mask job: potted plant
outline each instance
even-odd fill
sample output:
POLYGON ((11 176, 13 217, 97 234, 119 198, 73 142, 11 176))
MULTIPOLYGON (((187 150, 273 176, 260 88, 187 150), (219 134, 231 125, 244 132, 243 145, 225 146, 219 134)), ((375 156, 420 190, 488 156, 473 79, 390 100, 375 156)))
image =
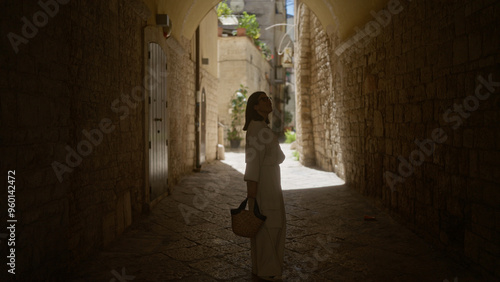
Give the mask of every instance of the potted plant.
POLYGON ((229 7, 226 2, 228 1, 226 0, 222 1, 224 2, 219 3, 219 4, 216 9, 218 19, 219 18, 223 16, 226 17, 226 16, 230 16, 234 13, 233 12, 229 7))
POLYGON ((229 138, 231 148, 239 148, 241 143, 242 137, 239 136, 239 131, 234 127, 233 126, 231 130, 228 130, 228 140, 229 138))
POLYGON ((253 40, 257 40, 260 36, 260 27, 255 15, 250 15, 246 12, 244 10, 243 15, 243 16, 238 19, 238 29, 243 28, 246 30, 246 35, 248 35, 253 40))
POLYGON ((243 36, 247 35, 246 34, 246 28, 242 27, 238 27, 236 30, 236 35, 240 37, 243 36))
POLYGON ((265 59, 268 61, 272 59, 273 57, 271 50, 269 48, 266 43, 262 42, 258 40, 255 40, 255 44, 261 52, 264 59, 265 59))
MULTIPOLYGON (((227 18, 233 16, 233 12, 227 4, 227 0, 224 0, 224 1, 218 4, 216 10, 217 16, 219 19, 220 20, 222 18, 227 18)), ((218 36, 221 37, 223 32, 223 28, 222 26, 218 26, 218 36)))
POLYGON ((235 93, 230 102, 231 108, 231 124, 230 128, 227 133, 228 139, 231 144, 231 148, 239 148, 242 138, 240 135, 240 128, 242 124, 243 116, 245 109, 247 101, 247 95, 248 91, 246 86, 240 85, 239 89, 235 91, 235 93))

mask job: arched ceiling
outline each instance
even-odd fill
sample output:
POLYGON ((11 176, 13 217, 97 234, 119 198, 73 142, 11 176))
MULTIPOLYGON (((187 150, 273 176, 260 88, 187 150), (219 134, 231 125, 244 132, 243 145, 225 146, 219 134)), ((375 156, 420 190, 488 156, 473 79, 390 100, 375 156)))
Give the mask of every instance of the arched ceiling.
POLYGON ((318 18, 327 32, 329 33, 337 31, 341 39, 345 39, 355 33, 355 28, 357 27, 361 28, 374 17, 369 13, 372 11, 377 12, 384 8, 387 4, 388 0, 301 0, 302 3, 306 4, 309 8, 318 18))
MULTIPOLYGON (((384 8, 387 4, 389 0, 301 0, 301 2, 307 5, 316 15, 328 33, 337 32, 342 40, 355 33, 355 27, 362 28, 364 24, 372 19, 371 11, 377 12, 384 8)), ((153 16, 148 21, 149 24, 155 24, 154 14, 169 14, 173 27, 172 32, 172 36, 178 39, 184 37, 188 39, 192 37, 197 27, 206 14, 222 0, 144 0, 151 11, 153 16)))
POLYGON ((179 40, 183 37, 189 39, 193 36, 197 27, 208 12, 216 6, 222 0, 143 0, 144 2, 152 12, 152 16, 148 20, 148 24, 152 25, 156 25, 155 18, 155 14, 168 14, 172 24, 172 36, 179 40))

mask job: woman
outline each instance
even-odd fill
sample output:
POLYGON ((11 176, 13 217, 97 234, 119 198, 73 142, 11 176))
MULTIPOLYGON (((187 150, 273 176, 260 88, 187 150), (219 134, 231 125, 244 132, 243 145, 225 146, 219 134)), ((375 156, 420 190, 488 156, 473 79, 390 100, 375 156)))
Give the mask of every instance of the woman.
POLYGON ((247 183, 247 196, 249 200, 249 207, 252 211, 255 198, 262 214, 268 217, 257 234, 251 241, 252 273, 262 279, 271 281, 281 279, 284 253, 285 231, 285 213, 284 204, 280 181, 280 169, 279 164, 283 162, 285 157, 279 145, 277 138, 268 126, 269 122, 268 116, 272 111, 271 98, 267 96, 265 92, 255 92, 249 98, 247 102, 244 130, 246 131, 246 167, 244 179, 247 183))

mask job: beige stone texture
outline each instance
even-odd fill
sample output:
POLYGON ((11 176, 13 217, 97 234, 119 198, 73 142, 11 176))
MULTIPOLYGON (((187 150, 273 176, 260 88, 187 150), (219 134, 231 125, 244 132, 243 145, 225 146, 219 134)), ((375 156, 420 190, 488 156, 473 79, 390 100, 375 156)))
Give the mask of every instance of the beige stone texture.
MULTIPOLYGON (((0 68, 0 98, 2 109, 1 147, 2 169, 16 170, 18 177, 17 210, 16 215, 20 220, 17 229, 18 267, 24 269, 17 279, 28 279, 30 273, 37 273, 37 279, 53 277, 55 273, 69 269, 98 249, 114 241, 139 217, 149 203, 149 188, 147 184, 148 114, 147 91, 132 93, 133 89, 144 85, 147 43, 159 42, 167 56, 168 101, 170 138, 169 143, 169 184, 172 188, 178 180, 195 166, 195 69, 190 38, 164 40, 162 28, 147 25, 132 4, 138 1, 123 2, 119 1, 93 2, 71 1, 66 4, 59 4, 59 12, 25 44, 20 44, 18 55, 8 46, 8 59, 0 68), (60 170, 61 182, 53 168, 54 164, 60 170)), ((207 161, 215 159, 217 124, 217 57, 212 48, 202 55, 209 57, 210 67, 202 68, 201 76, 208 93, 207 161)), ((3 29, 20 33, 19 18, 41 10, 36 2, 16 2, 1 13, 2 21, 6 20, 11 23, 3 29)), ((216 39, 212 39, 211 44, 216 46, 216 39)))
POLYGON ((307 6, 300 5, 297 11, 297 38, 296 45, 298 149, 302 163, 335 172, 345 180, 349 186, 370 197, 426 239, 475 264, 480 271, 498 275, 497 269, 485 261, 492 258, 491 249, 498 249, 499 222, 495 212, 500 194, 491 188, 500 184, 498 160, 493 161, 499 148, 498 133, 499 116, 492 113, 492 109, 499 109, 496 97, 485 100, 473 99, 480 75, 485 78, 491 74, 497 82, 500 78, 497 66, 500 61, 497 40, 477 42, 491 34, 491 27, 498 22, 489 16, 499 3, 437 2, 420 2, 400 1, 403 9, 400 14, 392 15, 390 22, 378 35, 360 42, 344 36, 345 32, 325 29, 307 6), (417 144, 432 138, 435 129, 441 129, 446 138, 442 144, 436 143, 433 151, 421 159, 423 149, 417 144), (400 168, 405 161, 411 165, 410 171, 392 191, 385 173, 406 174, 400 168), (353 43, 343 52, 336 54, 336 48, 347 42, 353 43), (469 107, 466 118, 453 110, 455 105, 463 110, 469 107), (486 200, 483 194, 487 191, 496 201, 486 200), (444 116, 450 108, 452 115, 444 116))
POLYGON ((211 161, 216 159, 217 144, 219 143, 218 136, 218 102, 217 98, 219 94, 218 47, 218 39, 217 35, 218 31, 218 21, 216 12, 212 9, 207 14, 200 24, 200 53, 201 59, 208 59, 208 64, 202 63, 201 67, 200 90, 205 89, 206 95, 206 142, 205 146, 206 157, 205 155, 206 161, 211 161))

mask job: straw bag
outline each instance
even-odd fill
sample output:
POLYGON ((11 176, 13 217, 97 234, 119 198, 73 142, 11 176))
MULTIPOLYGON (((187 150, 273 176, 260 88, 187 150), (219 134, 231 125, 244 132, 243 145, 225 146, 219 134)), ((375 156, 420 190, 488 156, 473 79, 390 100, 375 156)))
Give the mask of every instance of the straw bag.
POLYGON ((250 238, 254 237, 256 235, 264 221, 266 220, 266 216, 261 214, 256 199, 254 206, 254 211, 244 210, 247 204, 248 198, 246 198, 240 205, 237 209, 231 209, 232 225, 232 229, 235 234, 239 236, 250 238))

